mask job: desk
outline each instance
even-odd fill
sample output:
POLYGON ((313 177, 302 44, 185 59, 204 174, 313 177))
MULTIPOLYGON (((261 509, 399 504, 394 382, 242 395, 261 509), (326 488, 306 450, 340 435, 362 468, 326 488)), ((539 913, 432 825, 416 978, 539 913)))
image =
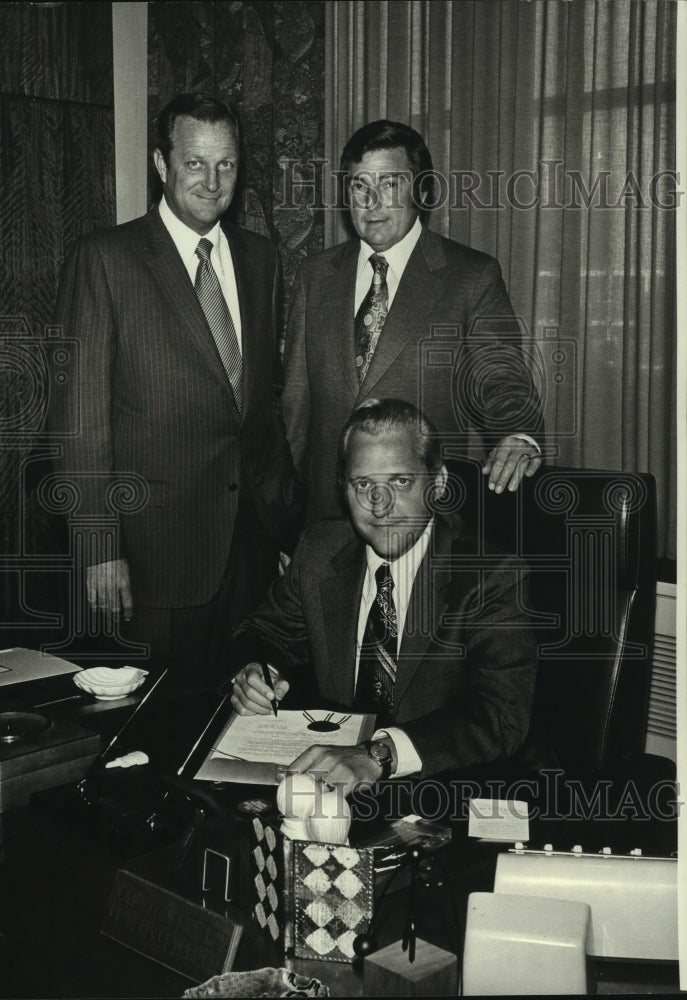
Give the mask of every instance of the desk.
MULTIPOLYGON (((73 816, 55 814, 37 801, 0 817, 2 875, 0 885, 0 996, 4 998, 51 998, 178 997, 192 984, 181 976, 129 950, 99 933, 115 873, 125 858, 75 824, 73 816)), ((603 994, 626 993, 679 993, 677 966, 606 963, 597 966, 597 992, 603 994)), ((461 940, 445 892, 432 888, 422 890, 418 911, 418 935, 455 952, 461 940)), ((294 965, 295 970, 317 978, 329 986, 332 996, 362 996, 361 974, 349 966, 337 963, 301 961, 294 965)), ((476 853, 474 866, 454 886, 461 922, 469 889, 491 889, 489 858, 476 853)), ((379 946, 400 937, 404 908, 397 897, 387 897, 380 921, 379 946)), ((83 724, 100 720, 104 731, 112 731, 117 716, 86 700, 72 705, 73 717, 83 724)), ((182 707, 187 717, 194 714, 193 705, 185 698, 182 707)), ((249 954, 236 967, 251 968, 249 954)), ((203 715, 202 698, 195 703, 199 715, 203 715)), ((277 954, 272 964, 285 964, 277 954)))
MULTIPOLYGON (((33 805, 2 816, 3 864, 0 905, 2 936, 0 940, 0 995, 4 998, 114 998, 179 997, 191 984, 187 979, 119 945, 99 933, 113 877, 122 860, 67 823, 33 805)), ((675 966, 605 963, 597 967, 597 992, 601 994, 632 993, 679 993, 675 966)), ((332 996, 362 996, 361 974, 341 963, 300 961, 292 967, 329 985, 332 996)), ((433 905, 422 906, 418 933, 445 947, 451 947, 451 921, 440 894, 434 894, 433 905)), ((402 910, 397 900, 389 899, 383 916, 381 942, 394 937, 393 925, 401 920, 402 910)))

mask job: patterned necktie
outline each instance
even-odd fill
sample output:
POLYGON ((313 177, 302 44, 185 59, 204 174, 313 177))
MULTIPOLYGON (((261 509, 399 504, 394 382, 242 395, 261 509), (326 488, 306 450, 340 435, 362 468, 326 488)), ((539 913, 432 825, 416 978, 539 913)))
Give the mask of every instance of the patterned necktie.
POLYGON ((238 410, 242 409, 242 360, 235 328, 216 274, 209 258, 213 244, 209 239, 201 238, 195 252, 199 259, 194 288, 217 346, 219 354, 231 385, 238 410))
POLYGON ((373 254, 370 258, 374 271, 371 286, 361 304, 355 318, 355 359, 359 380, 361 385, 368 370, 388 313, 388 288, 386 279, 389 262, 380 254, 373 254))
POLYGON ((355 706, 359 711, 377 712, 378 722, 391 721, 391 713, 393 706, 393 690, 396 677, 398 631, 396 610, 393 598, 393 581, 388 563, 378 566, 375 576, 377 587, 377 594, 369 612, 360 653, 358 677, 355 696, 355 706))

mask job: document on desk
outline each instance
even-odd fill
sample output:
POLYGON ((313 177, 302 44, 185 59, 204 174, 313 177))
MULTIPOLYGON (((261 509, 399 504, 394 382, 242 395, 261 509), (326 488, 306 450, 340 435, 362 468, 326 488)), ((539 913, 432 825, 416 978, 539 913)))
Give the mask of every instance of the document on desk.
POLYGON ((199 780, 265 784, 276 784, 281 780, 285 767, 313 744, 349 746, 370 738, 374 730, 375 716, 368 714, 351 714, 318 710, 300 711, 280 709, 276 719, 273 714, 246 716, 232 715, 194 777, 199 780))

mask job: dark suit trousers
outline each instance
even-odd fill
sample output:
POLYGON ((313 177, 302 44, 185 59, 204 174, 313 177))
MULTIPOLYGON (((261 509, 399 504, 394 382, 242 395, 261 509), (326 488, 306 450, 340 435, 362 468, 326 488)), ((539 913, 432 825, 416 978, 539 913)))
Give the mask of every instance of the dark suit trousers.
POLYGON ((209 602, 198 606, 174 608, 143 607, 136 604, 134 580, 134 615, 132 621, 124 624, 124 635, 127 640, 148 644, 150 663, 165 668, 180 681, 201 681, 212 687, 227 676, 226 650, 232 629, 250 613, 264 598, 271 582, 277 574, 278 547, 268 535, 258 520, 252 503, 241 498, 239 506, 227 565, 219 590, 209 602))

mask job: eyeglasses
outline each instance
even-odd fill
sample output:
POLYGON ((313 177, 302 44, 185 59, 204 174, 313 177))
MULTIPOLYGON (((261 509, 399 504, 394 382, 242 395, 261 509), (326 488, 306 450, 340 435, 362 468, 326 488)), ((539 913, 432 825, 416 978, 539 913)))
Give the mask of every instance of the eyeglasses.
POLYGON ((358 207, 372 208, 381 203, 392 206, 395 204, 400 206, 398 199, 399 193, 412 183, 413 177, 410 171, 394 173, 385 173, 380 176, 373 172, 361 172, 350 178, 348 182, 348 189, 350 193, 352 204, 358 207))

